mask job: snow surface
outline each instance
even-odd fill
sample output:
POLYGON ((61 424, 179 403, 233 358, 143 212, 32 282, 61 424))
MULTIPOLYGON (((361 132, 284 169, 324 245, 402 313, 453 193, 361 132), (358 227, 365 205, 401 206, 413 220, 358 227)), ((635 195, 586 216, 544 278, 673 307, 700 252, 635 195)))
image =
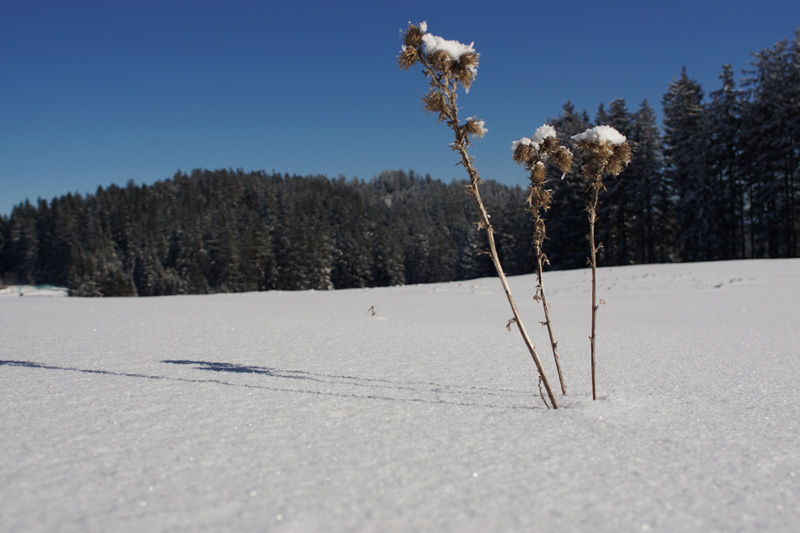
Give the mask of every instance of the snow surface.
MULTIPOLYGON (((800 259, 603 268, 599 270, 600 310, 597 341, 599 400, 592 402, 589 371, 590 273, 585 270, 546 273, 545 279, 568 390, 559 410, 546 410, 538 396, 535 368, 516 331, 504 329, 510 315, 499 280, 330 292, 282 292, 127 299, 0 298, 0 531, 594 531, 795 531, 800 520, 800 328, 800 259)), ((509 280, 555 387, 554 367, 531 275, 509 280)))
POLYGON ((614 128, 607 125, 601 125, 586 130, 580 134, 571 137, 576 141, 584 141, 596 143, 608 142, 613 145, 620 145, 626 142, 626 137, 614 128))

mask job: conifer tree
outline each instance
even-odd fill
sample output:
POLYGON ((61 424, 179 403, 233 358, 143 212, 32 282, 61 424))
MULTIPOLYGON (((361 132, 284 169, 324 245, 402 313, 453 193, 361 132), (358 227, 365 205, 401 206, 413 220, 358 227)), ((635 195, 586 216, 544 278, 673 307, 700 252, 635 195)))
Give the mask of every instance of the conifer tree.
POLYGON ((624 174, 627 178, 631 199, 630 224, 630 237, 634 251, 633 262, 638 264, 666 262, 670 260, 670 248, 671 236, 670 225, 671 207, 669 190, 664 178, 661 139, 654 110, 645 99, 633 116, 633 122, 629 140, 633 150, 633 157, 624 174))
POLYGON ((744 117, 743 129, 745 158, 749 177, 751 240, 752 254, 757 257, 785 257, 798 255, 798 228, 800 181, 800 99, 800 30, 793 41, 782 40, 773 47, 755 54, 750 75, 744 82, 749 94, 749 100, 744 117))
MULTIPOLYGON (((631 219, 633 186, 632 175, 627 171, 619 175, 609 175, 605 181, 605 190, 600 192, 598 212, 598 237, 603 246, 597 253, 601 258, 598 264, 619 265, 630 264, 632 257, 629 234, 631 230, 632 223, 631 219)), ((633 117, 628 110, 624 98, 619 98, 611 102, 607 112, 602 106, 595 121, 597 125, 609 125, 626 137, 630 139, 633 129, 633 117)))
POLYGON ((745 257, 745 199, 743 178, 740 168, 742 144, 741 132, 744 92, 736 88, 732 65, 724 65, 719 77, 723 87, 710 93, 710 100, 706 108, 706 126, 708 133, 708 169, 713 183, 716 225, 717 229, 716 236, 719 245, 715 246, 718 259, 729 259, 745 257))
MULTIPOLYGON (((586 252, 585 248, 586 224, 584 185, 578 172, 569 172, 561 178, 561 174, 548 181, 553 190, 552 211, 559 214, 548 221, 548 257, 553 269, 571 269, 586 267, 586 252)), ((586 111, 577 112, 573 104, 569 100, 563 105, 561 114, 554 118, 548 119, 548 123, 564 136, 567 147, 571 149, 575 157, 574 168, 581 168, 584 163, 581 155, 575 151, 571 137, 584 131, 592 125, 586 111)))
POLYGON ((713 239, 713 191, 710 186, 706 164, 707 154, 703 91, 699 83, 688 77, 684 66, 680 78, 671 82, 663 99, 664 121, 664 147, 666 158, 666 176, 675 195, 676 231, 680 259, 686 261, 699 261, 712 259, 713 239))

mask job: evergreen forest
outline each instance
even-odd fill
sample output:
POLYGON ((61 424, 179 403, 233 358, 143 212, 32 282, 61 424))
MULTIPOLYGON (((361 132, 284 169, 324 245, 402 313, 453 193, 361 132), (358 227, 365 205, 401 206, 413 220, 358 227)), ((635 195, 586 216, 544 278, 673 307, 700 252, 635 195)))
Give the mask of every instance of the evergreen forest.
MULTIPOLYGON (((89 195, 71 194, 33 204, 26 200, 0 219, 0 286, 27 283, 66 286, 74 296, 143 296, 275 290, 337 289, 463 280, 495 274, 463 182, 446 183, 408 170, 385 171, 369 181, 272 173, 198 169, 149 185, 109 186, 89 195)), ((560 114, 547 120, 566 139, 594 125, 609 124, 626 136, 635 150, 627 171, 607 181, 600 200, 598 228, 599 266, 757 258, 798 257, 800 247, 800 31, 793 37, 757 54, 737 87, 732 65, 721 67, 719 87, 707 94, 684 70, 670 83, 662 100, 663 122, 660 128, 654 110, 646 100, 631 111, 623 98, 599 106, 593 119, 567 101, 560 114)), ((583 268, 587 262, 585 186, 579 172, 581 162, 578 157, 572 174, 550 178, 553 195, 544 250, 553 269, 583 268)), ((504 267, 508 275, 531 273, 537 264, 531 243, 533 230, 523 188, 486 181, 480 190, 492 218, 504 267)))

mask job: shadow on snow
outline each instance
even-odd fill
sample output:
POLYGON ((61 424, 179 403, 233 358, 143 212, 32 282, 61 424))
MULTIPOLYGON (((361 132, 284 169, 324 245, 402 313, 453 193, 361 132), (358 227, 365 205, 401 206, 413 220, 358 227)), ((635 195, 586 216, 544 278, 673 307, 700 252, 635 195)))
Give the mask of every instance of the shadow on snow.
POLYGON ((261 382, 239 383, 215 379, 196 379, 177 377, 58 366, 28 361, 0 360, 0 366, 11 366, 113 376, 196 383, 205 383, 236 387, 344 398, 422 403, 503 409, 536 409, 531 405, 520 405, 521 397, 537 402, 534 390, 529 393, 507 389, 493 389, 482 387, 464 387, 425 382, 402 381, 329 374, 218 362, 186 360, 162 360, 164 364, 193 366, 197 370, 221 373, 260 376, 282 380, 301 380, 306 388, 296 388, 265 385, 261 382), (312 388, 316 384, 323 384, 329 387, 323 390, 312 388), (497 401, 504 399, 510 403, 497 401), (366 394, 357 394, 363 390, 366 394))

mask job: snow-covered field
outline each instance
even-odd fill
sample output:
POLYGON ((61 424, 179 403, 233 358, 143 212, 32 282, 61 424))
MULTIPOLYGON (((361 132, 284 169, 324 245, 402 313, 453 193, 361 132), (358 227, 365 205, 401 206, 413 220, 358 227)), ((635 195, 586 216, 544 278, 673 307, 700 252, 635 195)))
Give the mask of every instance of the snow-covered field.
MULTIPOLYGON (((601 306, 598 327, 598 402, 591 401, 589 362, 589 271, 550 272, 545 277, 568 388, 560 410, 546 410, 539 397, 535 368, 516 331, 504 328, 511 315, 497 279, 384 289, 121 299, 23 298, 8 290, 0 301, 0 531, 614 531, 798 531, 800 510, 800 259, 606 268, 599 271, 601 306)), ((511 278, 512 288, 555 387, 557 378, 534 292, 533 276, 511 278)))

